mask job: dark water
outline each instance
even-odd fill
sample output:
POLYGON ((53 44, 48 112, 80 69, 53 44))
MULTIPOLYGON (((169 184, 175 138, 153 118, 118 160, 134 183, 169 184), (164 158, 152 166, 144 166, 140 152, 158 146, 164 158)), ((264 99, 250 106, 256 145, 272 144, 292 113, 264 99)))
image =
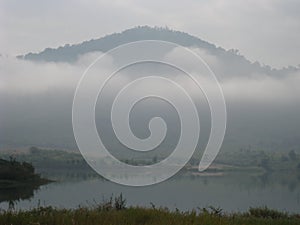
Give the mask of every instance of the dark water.
POLYGON ((157 206, 168 207, 172 209, 189 210, 199 207, 215 206, 223 208, 226 212, 237 211, 247 211, 249 207, 264 206, 289 212, 300 212, 300 176, 296 174, 292 175, 287 174, 253 175, 245 173, 233 174, 217 177, 218 176, 202 177, 178 176, 162 183, 146 187, 129 187, 118 185, 100 178, 90 177, 72 174, 65 177, 64 181, 52 183, 40 187, 39 189, 30 191, 26 190, 27 195, 22 193, 23 189, 11 191, 15 194, 9 194, 10 190, 0 190, 0 196, 4 196, 1 200, 0 207, 3 209, 7 209, 9 205, 8 199, 10 195, 14 198, 14 207, 17 209, 27 209, 35 207, 39 205, 45 206, 49 205, 59 207, 72 208, 80 206, 91 206, 108 198, 113 194, 118 196, 121 192, 127 200, 127 205, 135 205, 151 207, 151 203, 157 206), (21 198, 17 200, 18 191, 21 198))

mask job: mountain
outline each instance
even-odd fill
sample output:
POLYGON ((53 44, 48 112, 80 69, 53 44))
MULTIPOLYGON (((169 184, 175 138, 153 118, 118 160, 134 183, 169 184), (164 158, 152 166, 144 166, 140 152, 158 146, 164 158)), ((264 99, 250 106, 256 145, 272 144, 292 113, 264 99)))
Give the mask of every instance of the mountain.
MULTIPOLYGON (((92 52, 105 52, 119 45, 140 40, 160 40, 172 42, 191 48, 204 59, 215 73, 223 89, 227 108, 227 129, 222 150, 229 151, 250 148, 268 150, 289 150, 293 149, 300 151, 299 145, 300 123, 299 117, 300 113, 299 94, 299 68, 292 66, 280 69, 275 69, 257 62, 250 62, 236 50, 227 50, 185 33, 164 28, 153 28, 144 26, 126 30, 120 33, 116 33, 97 39, 71 45, 68 44, 55 49, 48 48, 38 53, 31 53, 18 57, 25 60, 16 60, 11 63, 9 68, 4 69, 3 76, 10 86, 2 91, 0 95, 0 147, 8 149, 12 146, 38 146, 52 148, 77 149, 72 127, 72 103, 76 86, 86 62, 82 63, 80 56, 92 52), (36 62, 53 62, 55 63, 31 63, 36 62)), ((148 123, 150 118, 161 116, 168 126, 168 132, 165 140, 158 151, 168 154, 176 144, 180 132, 177 112, 169 105, 162 101, 148 99, 134 108, 132 119, 132 130, 142 138, 149 137, 148 123)), ((128 150, 117 139, 112 128, 110 118, 110 110, 113 99, 124 83, 141 75, 136 67, 131 67, 130 73, 119 74, 122 79, 111 80, 110 85, 103 91, 101 101, 97 104, 95 116, 97 127, 106 131, 101 134, 106 145, 115 153, 117 158, 128 150), (106 107, 100 107, 103 102, 106 107)), ((203 92, 191 88, 190 94, 195 98, 200 114, 202 143, 205 144, 209 134, 210 118, 207 102, 197 99, 203 92)), ((177 81, 182 81, 180 76, 177 81)), ((182 85, 188 85, 184 81, 182 85)))
POLYGON ((29 60, 43 61, 64 62, 73 62, 77 60, 80 55, 90 52, 97 51, 105 52, 122 44, 136 41, 145 40, 160 40, 172 42, 179 44, 186 47, 195 46, 206 49, 217 54, 227 53, 224 49, 218 48, 214 45, 192 36, 186 33, 175 31, 165 28, 153 28, 146 26, 138 27, 126 30, 120 33, 116 33, 108 35, 104 37, 94 40, 86 41, 79 44, 70 45, 68 44, 62 47, 56 49, 48 48, 39 53, 30 53, 20 57, 29 60))
POLYGON ((273 69, 269 66, 261 64, 257 62, 252 63, 243 56, 239 54, 238 50, 226 50, 220 47, 216 47, 215 45, 183 32, 173 30, 166 28, 161 28, 145 26, 141 26, 126 30, 120 33, 114 33, 98 39, 94 39, 77 44, 72 45, 68 44, 55 49, 53 48, 47 48, 41 52, 37 53, 29 53, 23 56, 18 56, 18 58, 22 58, 27 60, 53 62, 65 62, 74 63, 82 55, 91 52, 99 51, 104 52, 126 43, 143 40, 159 40, 171 42, 187 47, 200 48, 210 55, 215 56, 220 61, 223 66, 221 66, 220 71, 215 71, 226 76, 244 75, 249 76, 252 74, 262 73, 274 76, 282 76, 288 73, 299 71, 299 68, 290 66, 286 68, 278 69, 273 69))

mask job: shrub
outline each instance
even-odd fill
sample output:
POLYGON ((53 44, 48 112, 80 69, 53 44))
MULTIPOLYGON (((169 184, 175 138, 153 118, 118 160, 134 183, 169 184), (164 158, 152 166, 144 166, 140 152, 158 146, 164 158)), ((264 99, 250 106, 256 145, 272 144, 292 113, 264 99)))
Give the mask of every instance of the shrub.
POLYGON ((288 214, 283 212, 280 212, 276 210, 267 208, 268 207, 260 207, 256 208, 250 208, 249 211, 250 215, 254 217, 263 218, 272 218, 272 219, 287 218, 288 216, 288 214))

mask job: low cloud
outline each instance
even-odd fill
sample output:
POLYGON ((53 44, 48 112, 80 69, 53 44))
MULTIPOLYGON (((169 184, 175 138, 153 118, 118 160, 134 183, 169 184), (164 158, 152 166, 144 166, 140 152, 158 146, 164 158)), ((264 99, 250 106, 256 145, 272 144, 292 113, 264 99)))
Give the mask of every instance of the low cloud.
MULTIPOLYGON (((75 89, 82 75, 88 66, 103 53, 95 52, 81 56, 74 64, 63 63, 35 62, 0 56, 0 146, 13 145, 17 146, 26 145, 37 145, 75 148, 76 146, 72 131, 71 115, 72 109, 72 102, 75 89)), ((246 76, 220 74, 216 73, 224 93, 227 104, 229 122, 228 130, 231 140, 238 136, 241 143, 236 144, 237 148, 250 142, 258 142, 266 138, 262 135, 269 135, 267 140, 279 141, 278 137, 284 138, 299 133, 298 116, 300 112, 299 105, 300 90, 298 86, 300 79, 300 74, 296 72, 287 74, 283 77, 275 77, 265 74, 253 74, 249 75, 249 71, 245 71, 246 76), (265 132, 261 135, 256 135, 254 140, 250 140, 252 133, 265 132), (249 118, 259 122, 253 123, 249 118), (238 129, 243 129, 243 133, 238 129), (240 135, 244 135, 244 140, 240 135)), ((105 96, 111 98, 116 92, 131 80, 129 70, 120 73, 112 80, 105 96)), ((189 79, 178 74, 167 74, 167 76, 184 87, 189 94, 193 97, 203 96, 197 86, 189 79)), ((214 71, 223 71, 225 65, 217 57, 210 55, 202 49, 192 49, 205 60, 214 71)), ((109 58, 99 69, 99 74, 109 71, 114 64, 114 58, 109 58)), ((166 57, 171 57, 184 61, 177 52, 178 51, 167 53, 166 57)), ((213 84, 203 80, 208 86, 213 84)), ((135 77, 140 73, 137 69, 135 77)), ((193 65, 186 61, 187 66, 193 65)), ((155 88, 159 88, 150 83, 155 88)))
MULTIPOLYGON (((45 92, 54 91, 58 89, 67 91, 74 90, 87 67, 103 53, 99 52, 93 52, 81 56, 76 63, 71 64, 67 63, 38 62, 27 61, 15 58, 2 56, 0 58, 0 92, 5 95, 18 95, 22 96, 28 94, 33 95, 45 92)), ((299 91, 298 85, 300 81, 300 72, 286 74, 285 76, 280 78, 258 73, 254 74, 245 70, 240 76, 235 75, 231 76, 227 74, 219 74, 220 71, 226 71, 226 65, 215 56, 211 55, 202 49, 191 49, 197 54, 206 62, 215 73, 225 94, 225 98, 230 101, 238 100, 239 101, 256 101, 260 102, 269 101, 274 103, 299 101, 299 91)), ((189 79, 185 76, 169 74, 172 79, 187 88, 189 92, 196 96, 199 91, 198 87, 189 79)), ((193 67, 190 61, 185 61, 185 58, 181 56, 180 51, 175 50, 166 54, 166 59, 170 58, 174 61, 180 62, 188 67, 193 67)), ((107 57, 107 61, 102 65, 97 65, 99 68, 99 75, 106 72, 114 66, 114 59, 107 57)), ((123 81, 114 81, 122 84, 126 83, 128 72, 123 74, 121 70, 119 77, 123 81)), ((236 68, 241 67, 237 63, 236 68)))

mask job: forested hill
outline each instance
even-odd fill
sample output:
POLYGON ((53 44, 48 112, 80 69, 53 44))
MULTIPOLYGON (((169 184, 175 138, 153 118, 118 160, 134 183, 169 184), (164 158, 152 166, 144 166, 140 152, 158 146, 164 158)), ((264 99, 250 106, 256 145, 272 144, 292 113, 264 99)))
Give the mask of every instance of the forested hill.
POLYGON ((72 45, 68 44, 65 45, 56 49, 48 48, 39 53, 30 53, 25 55, 24 58, 30 60, 38 60, 60 62, 74 62, 81 55, 89 52, 98 51, 105 52, 113 48, 123 44, 135 41, 144 40, 160 40, 172 42, 179 44, 183 46, 193 46, 203 48, 213 52, 218 52, 218 54, 227 52, 224 49, 218 48, 214 45, 204 41, 198 38, 183 32, 175 31, 165 28, 153 28, 146 26, 138 27, 126 30, 120 33, 114 33, 98 39, 94 39, 77 44, 72 45))
POLYGON ((126 30, 120 33, 114 33, 98 39, 94 39, 77 44, 72 44, 74 45, 67 44, 58 48, 48 48, 38 53, 29 53, 23 56, 18 56, 18 58, 22 58, 27 60, 57 62, 63 62, 74 63, 82 55, 87 53, 96 51, 105 52, 113 48, 126 43, 143 40, 161 40, 175 43, 187 47, 199 48, 205 51, 206 53, 215 57, 222 63, 222 72, 227 76, 239 74, 246 75, 256 73, 262 73, 277 76, 285 75, 285 74, 298 71, 299 67, 290 66, 282 69, 273 69, 269 66, 261 64, 257 62, 251 62, 239 53, 238 50, 227 50, 193 36, 186 33, 165 28, 154 28, 147 26, 141 26, 126 30), (225 66, 228 69, 224 69, 225 66))

